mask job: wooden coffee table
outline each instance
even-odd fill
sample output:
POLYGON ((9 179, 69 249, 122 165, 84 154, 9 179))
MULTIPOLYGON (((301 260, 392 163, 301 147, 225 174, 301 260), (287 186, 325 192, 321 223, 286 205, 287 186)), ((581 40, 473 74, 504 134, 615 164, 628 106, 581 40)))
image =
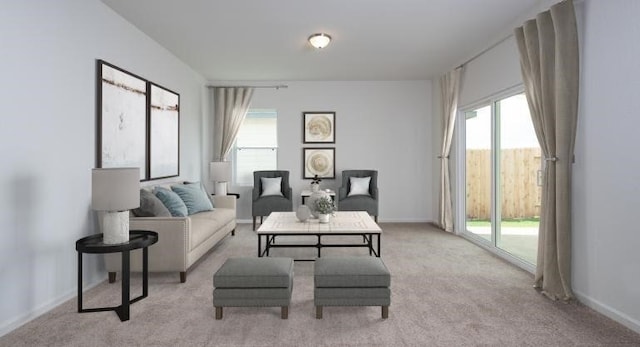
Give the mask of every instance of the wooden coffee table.
POLYGON ((364 247, 369 249, 369 255, 381 256, 381 238, 382 230, 369 214, 363 211, 337 211, 328 223, 319 223, 318 219, 310 219, 305 222, 298 221, 294 212, 272 212, 257 230, 258 238, 258 257, 269 256, 270 248, 317 248, 317 257, 321 257, 321 249, 327 247, 364 247), (276 237, 281 238, 288 236, 316 236, 316 243, 298 243, 294 241, 285 243, 276 243, 276 237), (359 236, 363 238, 349 243, 322 243, 323 238, 339 236, 359 236))

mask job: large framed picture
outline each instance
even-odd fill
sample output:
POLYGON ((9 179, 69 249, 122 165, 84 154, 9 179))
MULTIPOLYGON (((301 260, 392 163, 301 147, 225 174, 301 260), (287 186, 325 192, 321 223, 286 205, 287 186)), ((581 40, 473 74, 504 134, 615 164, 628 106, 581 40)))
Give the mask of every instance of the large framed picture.
POLYGON ((176 93, 153 83, 150 83, 150 134, 149 157, 150 179, 155 179, 178 176, 179 174, 179 122, 180 96, 176 93))
POLYGON ((322 143, 335 143, 335 112, 303 112, 303 141, 305 144, 322 143))
POLYGON ((97 167, 101 168, 120 167, 140 167, 140 180, 148 180, 147 171, 147 81, 137 76, 99 59, 97 65, 98 74, 97 83, 98 134, 97 159, 97 167))
POLYGON ((303 148, 303 179, 312 179, 316 175, 321 178, 326 178, 331 179, 335 178, 335 148, 303 148))

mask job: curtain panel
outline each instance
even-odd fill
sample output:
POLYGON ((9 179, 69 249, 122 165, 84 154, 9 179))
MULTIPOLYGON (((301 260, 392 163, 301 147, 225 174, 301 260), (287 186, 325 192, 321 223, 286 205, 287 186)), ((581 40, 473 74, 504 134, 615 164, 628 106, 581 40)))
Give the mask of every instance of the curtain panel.
POLYGON ((238 87, 214 87, 212 90, 214 102, 214 149, 214 161, 225 161, 237 136, 240 127, 247 113, 251 100, 253 94, 254 88, 238 87))
POLYGON ((520 55, 520 60, 526 95, 534 127, 545 161, 543 177, 541 210, 538 245, 537 263, 534 286, 550 298, 568 300, 573 298, 571 282, 571 189, 572 167, 576 132, 579 82, 579 55, 577 27, 573 2, 569 0, 552 6, 550 10, 539 14, 535 19, 525 22, 524 26, 514 29, 520 55))
POLYGON ((440 79, 442 112, 443 122, 443 140, 440 154, 438 157, 441 161, 440 189, 439 190, 439 220, 440 226, 444 231, 452 232, 454 227, 453 218, 450 175, 449 158, 456 118, 459 94, 459 88, 462 70, 461 66, 446 74, 440 79))

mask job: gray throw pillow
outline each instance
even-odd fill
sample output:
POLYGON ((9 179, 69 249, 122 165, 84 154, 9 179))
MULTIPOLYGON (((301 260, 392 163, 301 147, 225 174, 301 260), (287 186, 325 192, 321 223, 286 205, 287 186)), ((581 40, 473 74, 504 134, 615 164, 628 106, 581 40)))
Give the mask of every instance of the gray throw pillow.
POLYGON ((131 211, 135 216, 142 217, 171 217, 171 213, 165 206, 160 199, 157 198, 154 194, 147 190, 141 188, 140 193, 140 207, 137 208, 131 211))
POLYGON ((160 199, 165 206, 170 212, 172 216, 177 217, 186 217, 188 214, 188 210, 185 204, 181 198, 176 193, 171 190, 165 188, 159 187, 154 188, 154 194, 160 199))

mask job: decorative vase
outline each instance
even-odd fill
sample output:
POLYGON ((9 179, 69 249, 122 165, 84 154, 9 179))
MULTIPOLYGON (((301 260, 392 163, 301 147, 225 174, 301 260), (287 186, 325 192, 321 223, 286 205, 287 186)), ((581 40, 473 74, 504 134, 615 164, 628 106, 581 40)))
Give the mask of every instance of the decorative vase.
POLYGON ((316 218, 318 218, 318 214, 319 214, 315 207, 315 203, 319 198, 324 197, 329 197, 330 199, 330 195, 327 192, 318 190, 313 192, 312 192, 310 196, 306 199, 306 204, 311 212, 312 215, 316 218))
POLYGON ((317 183, 312 183, 311 185, 310 183, 311 190, 312 192, 316 192, 319 191, 319 184, 317 183))
POLYGON ((300 222, 304 222, 311 217, 311 212, 308 206, 304 205, 300 205, 302 206, 299 206, 296 212, 296 216, 297 218, 300 222))
POLYGON ((319 214, 318 217, 320 223, 329 223, 330 217, 332 215, 328 214, 319 214))

